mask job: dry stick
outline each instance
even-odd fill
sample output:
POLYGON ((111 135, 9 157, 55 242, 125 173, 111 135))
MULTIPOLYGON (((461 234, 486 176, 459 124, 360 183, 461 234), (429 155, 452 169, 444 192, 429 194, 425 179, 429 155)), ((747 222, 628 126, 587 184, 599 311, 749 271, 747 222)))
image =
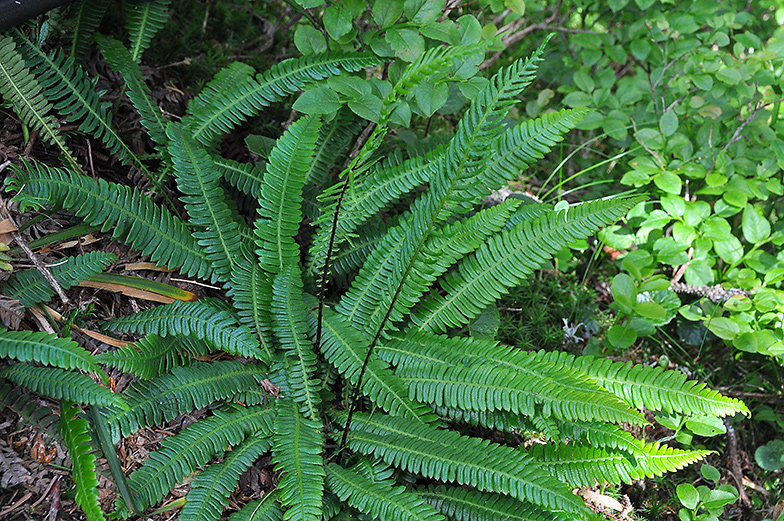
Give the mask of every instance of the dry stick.
MULTIPOLYGON (((70 302, 69 298, 65 295, 64 291, 60 285, 52 275, 50 271, 38 257, 27 245, 22 238, 18 231, 13 231, 11 234, 13 238, 30 259, 45 279, 58 295, 65 306, 68 306, 70 302)), ((0 206, 2 206, 6 217, 17 230, 19 229, 14 220, 6 208, 4 200, 0 196, 0 206)))
POLYGON ((730 469, 737 486, 740 500, 745 508, 750 508, 751 504, 750 500, 745 491, 743 483, 743 476, 738 457, 737 440, 734 428, 729 419, 725 417, 723 421, 726 428, 727 434, 730 469))
POLYGON ((780 98, 775 100, 761 105, 757 105, 752 112, 741 124, 734 133, 732 137, 729 141, 722 149, 726 149, 730 146, 736 142, 741 139, 740 134, 745 127, 751 122, 760 110, 774 104, 784 101, 784 98, 780 98))

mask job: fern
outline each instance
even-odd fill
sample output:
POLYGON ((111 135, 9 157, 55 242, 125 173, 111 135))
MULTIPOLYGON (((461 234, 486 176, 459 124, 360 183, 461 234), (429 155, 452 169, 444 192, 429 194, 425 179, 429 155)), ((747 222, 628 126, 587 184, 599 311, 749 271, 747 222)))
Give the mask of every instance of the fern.
MULTIPOLYGON (((110 264, 117 260, 117 256, 111 253, 95 252, 90 252, 86 254, 67 258, 63 263, 55 266, 50 269, 51 274, 64 290, 90 278, 90 276, 100 272, 110 264)), ((3 288, 3 294, 12 299, 19 300, 24 307, 29 307, 42 302, 47 302, 55 294, 55 290, 39 271, 35 269, 28 269, 14 274, 3 288)))
POLYGON ((212 465, 200 474, 193 482, 192 487, 186 498, 186 503, 182 510, 180 517, 185 520, 190 519, 204 521, 218 520, 228 501, 228 497, 234 489, 237 481, 242 473, 261 455, 269 450, 272 442, 269 438, 251 436, 231 451, 230 455, 222 463, 212 465))
POLYGON ((189 336, 209 342, 217 349, 222 349, 228 352, 256 358, 263 361, 267 358, 247 328, 236 325, 234 318, 224 311, 219 311, 207 304, 200 302, 177 302, 160 306, 129 316, 111 320, 106 326, 112 330, 129 333, 144 334, 155 334, 161 336, 175 335, 189 336))
POLYGON ((471 489, 458 489, 441 486, 437 486, 416 492, 418 496, 444 514, 450 519, 457 521, 550 521, 556 519, 569 519, 556 512, 548 513, 539 509, 532 505, 501 494, 484 493, 471 489))
POLYGON ((73 341, 42 332, 20 331, 0 331, 0 357, 8 357, 23 362, 35 361, 47 365, 51 365, 66 369, 79 369, 89 372, 99 371, 96 361, 88 351, 73 341))
MULTIPOLYGON (((191 473, 214 457, 225 452, 228 447, 238 445, 249 436, 253 434, 255 438, 269 437, 272 433, 272 410, 262 407, 233 407, 226 411, 214 410, 214 416, 193 424, 176 435, 168 438, 161 442, 161 448, 139 469, 130 475, 129 484, 135 495, 135 501, 142 510, 158 502, 179 480, 191 473)), ((123 517, 129 516, 125 506, 118 499, 117 513, 123 517)))
POLYGON ((128 406, 120 395, 114 393, 105 387, 100 386, 87 376, 79 373, 72 372, 56 367, 39 367, 19 363, 0 369, 0 377, 7 379, 33 391, 59 399, 88 405, 113 406, 122 410, 127 410, 128 406))
POLYGON ((231 287, 228 294, 233 300, 240 323, 248 327, 257 337, 267 359, 272 359, 272 318, 270 310, 272 300, 271 275, 265 271, 255 259, 251 259, 252 255, 244 247, 241 256, 236 259, 231 276, 231 287))
POLYGON ((195 356, 204 356, 211 350, 203 343, 190 342, 185 338, 176 336, 162 337, 155 335, 147 335, 147 336, 115 351, 109 351, 95 355, 95 360, 103 364, 109 365, 134 374, 142 379, 151 379, 170 372, 173 368, 183 365, 188 358, 185 353, 195 356), (196 350, 190 348, 195 344, 196 350))
POLYGON ((265 168, 261 166, 256 166, 246 163, 242 163, 219 157, 212 155, 211 157, 214 166, 220 173, 224 180, 242 192, 250 195, 257 199, 261 199, 261 190, 262 190, 265 168))
POLYGON ((72 57, 76 63, 81 63, 82 59, 86 56, 89 46, 92 40, 94 31, 97 29, 110 3, 110 0, 95 0, 90 2, 81 2, 72 8, 71 10, 74 21, 74 26, 69 47, 68 55, 72 57))
POLYGON ((230 516, 229 521, 278 521, 282 518, 283 514, 278 503, 279 492, 277 489, 265 494, 263 499, 249 503, 239 511, 230 516))
POLYGON ((61 417, 58 428, 69 454, 73 468, 72 475, 76 488, 75 501, 85 513, 89 521, 104 520, 105 517, 98 500, 98 481, 95 471, 95 456, 90 445, 89 424, 85 419, 77 416, 79 409, 75 404, 63 399, 61 406, 61 417))
POLYGON ((20 391, 19 387, 13 386, 9 382, 0 381, 0 406, 9 408, 20 416, 27 423, 44 432, 56 438, 58 437, 56 426, 60 418, 47 406, 41 404, 39 399, 28 393, 20 391))
POLYGON ((143 53, 150 45, 152 39, 155 35, 164 25, 168 17, 168 7, 172 0, 150 0, 144 1, 130 0, 124 3, 124 10, 126 17, 126 24, 129 35, 131 58, 138 63, 141 59, 143 53))

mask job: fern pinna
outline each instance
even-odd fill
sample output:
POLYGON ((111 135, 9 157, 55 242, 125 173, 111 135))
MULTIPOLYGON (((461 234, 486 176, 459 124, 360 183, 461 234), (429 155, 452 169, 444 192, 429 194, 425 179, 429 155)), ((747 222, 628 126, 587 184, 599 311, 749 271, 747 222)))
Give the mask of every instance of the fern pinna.
MULTIPOLYGON (((453 335, 562 248, 618 220, 643 197, 616 197, 564 206, 526 205, 515 198, 485 209, 477 201, 543 155, 582 119, 583 109, 563 110, 509 127, 504 120, 522 90, 531 83, 545 47, 499 71, 475 97, 447 143, 421 156, 381 158, 393 111, 422 83, 447 81, 447 73, 477 48, 458 46, 428 51, 401 73, 383 101, 374 125, 361 134, 345 164, 342 156, 360 127, 346 110, 326 118, 309 114, 292 122, 260 166, 221 159, 212 143, 221 135, 290 95, 337 75, 350 75, 381 64, 377 57, 360 54, 319 55, 285 61, 260 75, 237 63, 220 72, 192 102, 182 122, 164 121, 156 110, 136 65, 168 2, 162 1, 139 7, 131 18, 131 51, 115 40, 98 38, 108 62, 124 72, 131 98, 162 154, 162 171, 171 171, 188 215, 187 222, 134 189, 87 177, 71 166, 58 168, 30 162, 17 169, 13 186, 22 198, 42 200, 67 210, 149 256, 153 262, 223 286, 228 299, 168 304, 107 322, 106 330, 142 336, 135 344, 92 358, 71 341, 34 333, 2 332, 2 355, 21 362, 1 370, 2 377, 63 399, 61 431, 73 456, 80 504, 91 519, 102 519, 87 477, 93 467, 86 424, 71 402, 90 407, 99 445, 108 453, 121 438, 196 410, 208 410, 198 421, 167 439, 128 479, 115 469, 121 492, 114 514, 125 519, 157 505, 175 485, 195 473, 180 519, 219 520, 240 475, 264 453, 269 453, 280 478, 276 489, 231 515, 233 520, 272 519, 320 520, 360 512, 373 518, 398 520, 485 519, 590 519, 591 513, 573 487, 631 481, 679 469, 708 454, 637 439, 621 427, 648 423, 641 409, 718 416, 749 412, 744 405, 673 372, 557 353, 528 352, 493 341, 453 335), (76 370, 101 373, 98 362, 134 373, 141 379, 121 395, 104 390, 76 370), (547 440, 528 449, 484 440, 473 425, 547 440), (235 186, 258 200, 256 215, 240 216, 226 186, 235 186), (382 208, 396 214, 384 222, 372 219, 382 208), (303 209, 315 224, 312 231, 303 227, 303 209)), ((23 118, 57 138, 52 118, 33 118, 50 110, 7 37, 0 47, 11 59, 7 76, 21 82, 36 102, 23 118)), ((28 306, 53 296, 22 273, 7 285, 28 306)), ((71 285, 104 265, 76 270, 89 259, 73 260, 57 274, 71 285)), ((27 50, 37 61, 61 68, 72 62, 27 50)), ((85 130, 98 132, 122 155, 107 129, 91 122, 85 130)), ((20 112, 20 96, 3 92, 20 112)))

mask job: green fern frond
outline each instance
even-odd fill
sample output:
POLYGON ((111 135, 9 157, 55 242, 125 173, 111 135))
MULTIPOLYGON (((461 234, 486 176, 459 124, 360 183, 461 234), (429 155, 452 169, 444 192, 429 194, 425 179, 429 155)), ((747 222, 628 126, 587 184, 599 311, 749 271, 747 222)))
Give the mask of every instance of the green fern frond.
POLYGON ((0 331, 0 358, 8 357, 23 362, 35 361, 45 365, 55 366, 65 369, 80 369, 87 372, 101 371, 91 353, 72 340, 55 336, 44 332, 22 331, 0 331))
POLYGON ((283 473, 277 488, 280 492, 279 498, 284 507, 289 507, 284 514, 283 520, 318 521, 322 519, 322 499, 324 482, 323 449, 323 425, 320 420, 316 421, 305 418, 300 412, 300 408, 290 396, 283 396, 277 400, 273 449, 273 458, 276 462, 275 470, 283 473))
POLYGON ((279 521, 283 518, 283 513, 278 502, 280 494, 278 490, 276 489, 265 494, 261 500, 255 501, 249 503, 239 511, 230 516, 229 521, 279 521))
POLYGON ((364 513, 376 518, 391 521, 440 521, 444 519, 434 508, 426 504, 413 493, 407 491, 401 487, 393 487, 386 483, 375 482, 349 469, 343 468, 331 462, 326 468, 326 482, 329 487, 342 501, 364 513))
POLYGON ((141 334, 154 334, 165 337, 170 335, 189 336, 209 342, 216 348, 238 355, 257 358, 262 361, 269 361, 265 353, 259 347, 258 343, 246 327, 237 325, 234 318, 227 312, 218 310, 209 304, 200 301, 188 302, 176 302, 166 304, 124 317, 113 319, 107 322, 105 327, 119 332, 141 334))
POLYGON ((255 72, 254 68, 247 64, 234 61, 217 72, 213 79, 208 82, 193 99, 189 101, 186 112, 188 117, 198 113, 202 113, 210 110, 209 107, 213 100, 224 95, 226 90, 231 88, 236 84, 247 81, 252 78, 255 72))
MULTIPOLYGON (((333 253, 330 272, 333 277, 340 278, 344 278, 354 274, 357 269, 365 262, 371 253, 380 243, 388 229, 383 223, 378 226, 367 226, 359 230, 357 238, 350 240, 348 244, 344 244, 337 253, 333 253)), ((312 262, 308 264, 315 267, 312 262)), ((394 226, 394 221, 389 224, 394 226)))
MULTIPOLYGON (((565 485, 546 472, 533 460, 520 451, 477 438, 462 436, 453 431, 441 430, 400 417, 393 417, 378 413, 371 414, 356 413, 348 437, 348 446, 359 452, 380 457, 388 463, 407 471, 433 479, 473 486, 481 490, 500 492, 551 509, 567 511, 582 518, 588 512, 582 501, 565 485)), ((345 414, 335 411, 334 415, 342 425, 345 421, 345 414)))
POLYGON ((129 34, 131 57, 135 62, 139 63, 144 52, 149 46, 152 39, 168 20, 168 10, 171 0, 130 0, 123 3, 127 29, 129 34))
POLYGON ((168 150, 172 158, 178 187, 183 194, 182 200, 190 217, 190 222, 197 228, 192 234, 204 251, 213 269, 213 280, 228 282, 236 260, 240 254, 241 242, 238 223, 234 220, 226 202, 227 194, 220 184, 220 174, 215 168, 208 153, 191 138, 180 124, 170 123, 167 127, 167 135, 170 140, 168 150))
POLYGON ((419 330, 443 331, 449 327, 461 327, 535 269, 539 268, 543 261, 564 247, 597 231, 601 228, 621 218, 645 197, 636 196, 623 198, 603 199, 584 203, 544 215, 533 221, 525 221, 494 237, 475 252, 461 261, 458 270, 441 279, 441 287, 446 291, 446 295, 433 295, 412 318, 419 330))
POLYGON ((87 516, 88 521, 104 521, 105 517, 98 500, 98 481, 95 471, 95 456, 92 452, 93 448, 90 443, 91 439, 89 433, 90 427, 88 421, 78 416, 79 410, 75 403, 64 400, 60 403, 61 413, 61 418, 58 426, 58 430, 68 451, 73 468, 71 474, 76 486, 75 501, 87 516))
POLYGON ((56 118, 51 113, 52 105, 44 96, 41 85, 27 68, 21 55, 16 49, 16 44, 10 36, 1 36, 0 41, 0 93, 5 101, 11 104, 22 121, 31 129, 39 132, 43 141, 56 146, 67 160, 75 169, 80 170, 80 167, 66 146, 60 132, 56 118))
POLYGON ((550 438, 554 441, 560 441, 579 440, 584 441, 595 447, 605 447, 611 449, 622 450, 633 455, 639 452, 643 442, 635 438, 628 432, 616 425, 594 422, 555 421, 560 434, 559 438, 550 438))
POLYGON ((267 376, 264 368, 255 364, 245 364, 235 361, 217 361, 210 363, 195 362, 190 366, 173 368, 171 373, 149 380, 135 383, 132 389, 125 394, 129 406, 126 411, 111 410, 105 421, 111 430, 113 442, 117 442, 121 436, 128 436, 145 426, 158 425, 177 416, 231 397, 244 390, 256 388, 260 380, 267 376))
POLYGON ((176 336, 162 337, 152 334, 114 351, 106 351, 95 356, 95 360, 103 364, 109 365, 134 374, 141 379, 148 380, 169 372, 175 367, 181 366, 188 359, 183 352, 198 356, 207 354, 210 350, 205 346, 195 353, 188 349, 191 345, 184 338, 176 336))
POLYGON ((100 226, 103 232, 112 231, 112 238, 120 240, 150 257, 152 261, 173 268, 180 268, 183 274, 204 278, 210 274, 211 268, 205 254, 198 246, 182 221, 173 216, 166 210, 151 202, 148 196, 136 189, 70 172, 64 169, 49 167, 37 162, 27 162, 26 171, 16 170, 24 192, 34 197, 40 197, 52 203, 57 204, 81 217, 87 224, 100 226))
POLYGON ((308 84, 345 72, 352 72, 381 64, 376 56, 359 54, 343 55, 336 54, 311 56, 283 61, 254 78, 250 77, 241 79, 228 88, 205 99, 204 110, 194 111, 192 117, 183 119, 183 123, 192 127, 193 137, 202 144, 209 144, 219 135, 230 130, 264 107, 302 89, 308 84))
MULTIPOLYGON (((97 251, 66 258, 65 262, 52 267, 49 271, 60 286, 65 290, 88 279, 93 275, 100 272, 117 259, 117 255, 97 251)), ((42 302, 48 302, 55 293, 54 289, 39 271, 33 268, 14 273, 3 287, 3 294, 8 297, 19 301, 26 308, 42 302)))
MULTIPOLYGON (((369 349, 369 340, 358 331, 350 326, 340 315, 325 307, 323 311, 321 353, 351 385, 356 385, 369 349)), ((372 355, 367 364, 362 383, 362 391, 378 406, 393 415, 406 417, 415 421, 428 422, 435 419, 429 408, 410 399, 408 389, 401 379, 383 362, 372 355)), ((317 324, 317 317, 312 313, 309 317, 311 335, 315 335, 317 324)))
POLYGON ((157 145, 165 145, 167 141, 165 130, 167 122, 163 115, 161 110, 154 102, 150 89, 147 85, 138 66, 127 49, 118 41, 110 37, 98 35, 96 39, 109 65, 116 71, 120 73, 128 89, 127 93, 128 97, 141 116, 141 123, 149 132, 150 137, 157 145))
MULTIPOLYGON (((174 436, 169 437, 161 442, 161 448, 150 456, 144 465, 130 475, 128 483, 135 496, 135 502, 141 511, 158 502, 178 482, 208 462, 214 457, 224 453, 229 447, 238 445, 252 434, 256 438, 269 438, 273 431, 273 411, 265 407, 231 407, 227 411, 215 410, 213 416, 196 422, 174 436)), ((124 517, 129 516, 125 505, 118 500, 116 513, 124 517)))
POLYGON ((460 422, 475 426, 480 426, 489 429, 493 429, 505 432, 515 433, 534 430, 530 421, 528 418, 501 410, 491 411, 472 411, 458 408, 444 407, 435 407, 434 410, 440 417, 451 422, 460 422))
POLYGON ((185 520, 217 521, 228 503, 228 498, 235 488, 240 475, 250 467, 258 457, 268 451, 272 444, 270 439, 251 436, 233 449, 224 462, 211 465, 192 482, 191 489, 187 495, 185 504, 179 518, 185 520))
POLYGON ((47 406, 41 404, 39 399, 26 392, 22 392, 19 387, 12 385, 6 381, 0 380, 0 411, 7 407, 19 415, 28 424, 56 438, 58 437, 56 425, 60 418, 47 406))
POLYGON ((452 520, 457 521, 552 521, 558 519, 568 520, 572 518, 562 517, 556 512, 546 512, 529 503, 504 495, 478 491, 473 489, 448 487, 441 485, 417 491, 417 495, 452 520))
POLYGON ((670 471, 678 470, 707 456, 712 452, 704 450, 681 451, 658 443, 645 446, 645 457, 637 457, 632 460, 629 455, 622 452, 614 452, 577 443, 544 444, 533 444, 528 453, 542 467, 573 487, 592 486, 596 483, 629 483, 647 477, 654 477, 670 471))
POLYGON ((309 328, 307 320, 307 310, 303 301, 303 285, 299 270, 296 266, 288 266, 275 277, 273 285, 272 314, 275 335, 279 340, 284 356, 286 376, 290 390, 290 395, 303 415, 310 420, 318 421, 320 416, 319 407, 321 402, 319 392, 320 381, 315 376, 317 360, 313 344, 308 337, 309 328))
POLYGON ((89 2, 82 2, 72 7, 70 12, 73 13, 73 28, 71 32, 72 38, 71 42, 68 47, 68 55, 74 58, 76 63, 81 63, 87 53, 95 31, 98 27, 110 3, 110 0, 94 0, 89 2))
POLYGON ((92 135, 104 143, 111 153, 117 153, 120 160, 126 164, 131 164, 140 170, 146 177, 151 177, 146 167, 127 144, 126 145, 112 127, 110 115, 107 109, 110 103, 101 103, 99 98, 102 93, 95 90, 94 84, 72 56, 67 56, 58 49, 47 55, 37 46, 28 40, 22 31, 17 29, 13 32, 19 40, 23 42, 22 49, 27 58, 27 65, 38 73, 38 79, 46 96, 54 105, 55 110, 69 122, 78 122, 79 131, 92 135))
POLYGON ((294 123, 289 128, 277 142, 270 155, 262 186, 259 213, 261 218, 256 221, 256 229, 259 261, 265 270, 274 274, 280 273, 286 265, 296 264, 299 260, 299 248, 294 239, 298 232, 302 219, 302 192, 308 170, 311 164, 320 126, 320 120, 313 116, 306 116, 294 123))
POLYGON ((550 364, 539 361, 536 356, 495 342, 410 331, 405 335, 395 335, 377 348, 379 357, 397 366, 396 373, 407 382, 413 395, 427 403, 434 401, 436 405, 476 410, 501 409, 517 414, 533 415, 539 405, 543 415, 572 420, 591 419, 638 424, 647 424, 643 416, 624 402, 598 386, 586 375, 578 371, 554 371, 550 364))
POLYGON ((0 369, 0 376, 35 392, 59 399, 83 404, 103 406, 113 406, 122 410, 127 410, 128 406, 120 395, 114 393, 105 387, 101 386, 85 375, 55 367, 40 367, 19 363, 0 369))
POLYGON ((214 155, 211 155, 214 167, 220 173, 224 180, 242 192, 250 195, 259 200, 261 197, 261 191, 264 181, 264 177, 265 167, 248 163, 242 163, 214 155))
POLYGON ((635 407, 645 407, 649 409, 683 413, 687 415, 700 414, 727 416, 740 412, 748 416, 750 412, 744 403, 738 399, 726 397, 695 380, 688 380, 683 373, 676 371, 666 371, 659 367, 649 367, 591 357, 576 357, 563 352, 548 353, 540 350, 536 357, 551 363, 556 367, 570 367, 587 373, 600 385, 623 399, 635 407))
POLYGON ((231 284, 227 295, 232 298, 240 323, 248 327, 257 337, 267 359, 272 359, 272 317, 270 311, 272 299, 271 275, 263 269, 254 256, 243 248, 243 254, 235 260, 234 268, 231 275, 231 284))

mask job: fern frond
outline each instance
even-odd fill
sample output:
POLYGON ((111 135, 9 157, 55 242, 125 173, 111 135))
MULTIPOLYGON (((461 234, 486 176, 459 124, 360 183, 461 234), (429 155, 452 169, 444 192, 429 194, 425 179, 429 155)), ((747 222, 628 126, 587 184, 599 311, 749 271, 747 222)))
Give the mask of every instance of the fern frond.
POLYGON ((272 299, 272 287, 270 274, 262 269, 254 255, 244 249, 242 255, 235 260, 234 268, 231 275, 231 284, 227 295, 231 297, 240 323, 248 327, 257 337, 267 359, 272 359, 272 317, 270 311, 272 299))
MULTIPOLYGON (((473 486, 481 490, 500 492, 550 509, 565 510, 581 517, 588 511, 583 502, 573 494, 569 488, 539 467, 537 463, 520 451, 477 438, 462 436, 453 431, 439 429, 400 417, 393 417, 378 413, 371 414, 355 413, 348 437, 348 446, 361 453, 372 454, 397 467, 433 479, 473 486)), ((334 415, 342 424, 345 420, 345 413, 335 411, 334 415)))
POLYGON ((31 390, 51 397, 83 404, 103 406, 113 406, 122 410, 127 410, 128 406, 120 395, 114 393, 107 388, 101 386, 85 375, 55 367, 40 367, 19 363, 0 369, 0 376, 31 390))
POLYGON ((558 512, 546 512, 530 504, 505 495, 478 491, 473 489, 448 487, 440 485, 423 490, 419 490, 415 493, 426 502, 432 505, 449 519, 456 521, 551 521, 557 519, 565 521, 570 518, 560 516, 558 512))
POLYGON ((126 411, 111 410, 105 421, 112 432, 112 439, 115 443, 122 436, 128 436, 144 426, 158 425, 177 416, 231 397, 244 390, 256 388, 260 380, 267 376, 263 367, 255 364, 245 364, 235 361, 218 361, 210 363, 195 362, 190 366, 173 368, 171 373, 149 380, 135 383, 132 389, 125 394, 129 406, 126 411))
POLYGON ((591 357, 575 357, 564 352, 547 353, 541 350, 536 357, 552 363, 557 367, 570 367, 584 372, 592 377, 600 385, 623 399, 635 407, 672 412, 676 411, 687 415, 700 414, 727 416, 740 412, 746 415, 750 414, 749 410, 743 402, 737 399, 723 396, 718 392, 708 388, 705 383, 687 379, 683 373, 676 371, 666 371, 659 367, 649 367, 591 357))
POLYGON ((149 0, 143 1, 131 0, 123 3, 126 22, 126 27, 129 33, 130 47, 130 53, 133 60, 139 64, 143 53, 149 46, 153 37, 164 26, 168 19, 168 7, 172 0, 149 0))
MULTIPOLYGON (((330 271, 332 276, 337 278, 346 277, 354 274, 357 269, 364 263, 371 253, 380 243, 389 228, 382 224, 378 226, 368 226, 359 230, 358 237, 350 240, 348 244, 344 244, 337 253, 333 253, 330 271)), ((315 268, 315 264, 311 263, 309 265, 315 268)), ((312 270, 312 275, 317 275, 312 270)))
POLYGON ((76 169, 80 171, 80 167, 66 146, 60 132, 56 118, 51 113, 52 105, 44 96, 41 85, 31 73, 25 65, 21 54, 17 52, 14 40, 9 36, 1 36, 0 41, 0 95, 14 107, 16 113, 25 124, 33 130, 38 131, 44 142, 57 146, 68 162, 76 169))
POLYGON ((678 470, 707 456, 712 451, 701 450, 683 451, 656 443, 645 446, 644 457, 637 457, 632 461, 628 454, 613 452, 577 443, 544 444, 533 444, 528 454, 535 459, 536 463, 573 487, 592 486, 596 483, 631 483, 635 480, 657 476, 670 471, 678 470))
POLYGON ((247 64, 235 61, 224 67, 216 73, 215 77, 206 84, 201 90, 188 104, 186 114, 189 117, 196 113, 202 113, 208 111, 210 103, 215 99, 225 95, 225 91, 231 88, 236 84, 252 79, 255 72, 254 68, 247 64))
POLYGON ((441 287, 446 291, 446 295, 433 295, 412 318, 419 330, 443 331, 450 327, 458 327, 465 324, 535 269, 539 268, 544 260, 572 242, 585 237, 621 218, 633 207, 645 198, 641 196, 623 198, 603 199, 584 203, 542 216, 533 221, 525 221, 494 237, 475 252, 461 261, 457 270, 442 279, 441 287))
POLYGON ((250 195, 259 200, 261 197, 261 191, 264 181, 265 167, 248 163, 242 163, 214 155, 211 155, 214 167, 220 173, 224 180, 242 192, 250 195))
POLYGON ((348 55, 321 55, 285 60, 253 78, 249 77, 238 80, 232 86, 205 99, 204 110, 194 111, 192 117, 183 119, 183 123, 189 125, 192 129, 193 137, 202 144, 209 144, 219 135, 228 131, 268 105, 302 89, 305 85, 345 72, 353 72, 379 64, 380 60, 373 55, 352 54, 348 55))
POLYGON ((272 316, 275 327, 274 332, 282 347, 286 368, 286 375, 291 397, 297 405, 301 413, 309 420, 318 421, 320 416, 319 407, 321 401, 319 393, 320 380, 315 375, 317 359, 313 344, 308 337, 309 328, 307 320, 307 310, 303 301, 303 285, 299 270, 296 266, 289 266, 276 276, 273 285, 272 316))
POLYGON ((586 375, 578 371, 555 371, 550 364, 538 361, 535 355, 500 345, 496 342, 409 331, 406 335, 394 335, 382 346, 377 346, 379 356, 397 366, 396 373, 408 383, 415 396, 426 402, 435 401, 436 405, 477 410, 497 409, 533 416, 537 404, 542 407, 541 414, 564 419, 582 420, 594 418, 607 421, 646 424, 644 417, 624 402, 598 386, 586 375))
POLYGON ((69 122, 78 122, 78 129, 82 132, 93 135, 103 143, 112 154, 118 154, 119 159, 125 164, 131 164, 140 170, 148 178, 150 175, 146 167, 128 145, 124 143, 111 125, 111 119, 108 109, 109 103, 101 103, 99 97, 102 93, 94 90, 94 84, 72 56, 67 56, 58 49, 48 55, 27 38, 22 31, 17 29, 13 32, 23 44, 22 48, 27 58, 28 66, 38 73, 38 79, 47 97, 54 105, 55 110, 69 122))
POLYGON ((200 301, 188 302, 176 302, 166 304, 131 315, 110 320, 105 327, 119 332, 141 334, 154 334, 165 337, 170 335, 189 336, 209 342, 216 348, 238 355, 257 358, 262 361, 268 361, 266 354, 259 347, 258 343, 246 327, 237 325, 234 318, 226 312, 218 310, 209 304, 200 301))
POLYGON ((228 502, 228 497, 236 487, 241 474, 249 468, 257 458, 269 450, 271 443, 270 439, 251 436, 231 451, 225 461, 219 464, 212 464, 193 481, 180 516, 183 520, 217 521, 228 502))
POLYGON ((35 361, 45 365, 51 365, 66 369, 80 369, 87 372, 100 371, 91 353, 72 340, 55 336, 44 332, 22 331, 0 331, 0 358, 8 357, 23 362, 35 361))
MULTIPOLYGON (((78 284, 93 275, 100 272, 117 259, 117 255, 96 251, 67 258, 65 262, 50 268, 50 272, 54 278, 64 290, 78 284)), ((48 302, 55 293, 55 290, 38 270, 30 268, 26 270, 14 273, 3 287, 3 294, 10 298, 17 300, 26 308, 42 302, 48 302)))
POLYGON ((630 454, 635 455, 639 452, 643 442, 635 438, 628 432, 616 425, 596 422, 568 421, 556 421, 557 428, 561 436, 552 441, 559 441, 580 440, 588 443, 592 446, 625 451, 630 454))
MULTIPOLYGON (((148 380, 169 372, 175 367, 181 366, 187 358, 183 354, 188 345, 182 337, 174 336, 162 337, 151 334, 139 340, 113 351, 107 351, 94 356, 98 362, 118 368, 125 372, 131 372, 141 379, 148 380)), ((198 355, 206 354, 207 349, 203 349, 198 355)))
POLYGON ((234 220, 226 203, 227 194, 220 184, 220 174, 214 167, 209 154, 190 137, 180 124, 170 123, 167 127, 167 135, 170 140, 168 151, 172 158, 178 187, 183 194, 182 200, 190 217, 190 222, 197 228, 192 234, 204 251, 213 268, 214 279, 225 283, 229 280, 236 258, 240 255, 241 243, 238 223, 234 220))
POLYGON ((165 130, 167 122, 163 115, 161 110, 154 102, 151 92, 144 79, 138 65, 133 59, 128 50, 118 41, 110 37, 97 35, 96 40, 110 66, 116 71, 120 73, 128 88, 127 95, 133 105, 141 116, 141 123, 149 132, 150 137, 157 145, 165 145, 167 141, 165 130))
POLYGON ((322 499, 325 474, 322 455, 323 447, 323 425, 320 420, 316 421, 305 418, 300 412, 299 407, 289 395, 277 399, 273 451, 273 458, 276 462, 275 470, 283 473, 277 488, 280 492, 279 498, 284 507, 289 507, 284 514, 283 520, 311 521, 320 521, 322 517, 322 499))
POLYGON ((78 416, 79 409, 75 404, 63 399, 60 406, 61 410, 61 418, 58 426, 58 430, 68 451, 73 468, 71 474, 76 486, 75 501, 87 516, 88 521, 104 521, 105 517, 98 500, 98 481, 95 471, 95 456, 92 452, 93 448, 90 443, 91 439, 89 433, 90 427, 88 421, 78 416))
POLYGON ((120 240, 150 257, 152 261, 173 268, 180 268, 183 274, 204 278, 210 274, 211 268, 204 253, 187 230, 184 223, 159 206, 151 202, 148 196, 136 189, 70 172, 66 170, 46 166, 40 163, 27 162, 25 172, 17 170, 20 185, 24 184, 24 192, 59 205, 80 217, 88 224, 101 226, 103 232, 112 231, 112 238, 120 240))
POLYGON ((501 410, 491 411, 472 411, 459 408, 443 407, 435 407, 434 410, 440 417, 451 422, 460 422, 475 426, 480 426, 489 429, 499 430, 504 432, 517 433, 528 430, 533 430, 531 422, 526 417, 501 410))
POLYGON ((239 511, 230 516, 229 521, 281 521, 283 514, 278 501, 280 492, 276 489, 265 494, 261 500, 255 501, 249 503, 239 511))
POLYGON ((96 0, 89 2, 81 2, 77 5, 72 7, 70 11, 73 15, 74 22, 74 26, 72 30, 72 40, 68 47, 69 48, 68 55, 74 58, 75 63, 81 63, 86 55, 93 37, 93 33, 98 27, 109 5, 110 0, 96 0))
POLYGON ((349 469, 343 468, 334 463, 330 463, 326 468, 326 482, 329 487, 342 501, 364 513, 378 519, 382 519, 386 521, 440 521, 444 519, 436 510, 419 499, 416 494, 407 491, 401 487, 393 487, 386 483, 375 482, 349 469))
POLYGON ((291 125, 276 143, 270 155, 262 186, 259 213, 261 218, 256 221, 256 229, 259 261, 265 270, 274 274, 280 273, 286 265, 296 264, 299 260, 299 249, 294 239, 299 230, 302 219, 301 207, 302 203, 302 193, 308 169, 311 163, 321 121, 313 116, 306 116, 291 125))
POLYGON ((19 387, 11 385, 10 383, 0 380, 0 412, 6 406, 23 418, 26 423, 56 438, 57 434, 56 425, 60 418, 47 406, 41 404, 39 399, 28 393, 20 391, 19 387))
MULTIPOLYGON (((213 416, 196 422, 174 436, 169 437, 161 442, 161 448, 150 456, 144 465, 130 475, 128 482, 131 489, 135 494, 135 502, 141 511, 156 503, 178 482, 208 462, 214 457, 224 453, 229 447, 238 445, 252 434, 256 438, 267 438, 272 435, 273 423, 273 411, 265 407, 233 407, 226 411, 215 410, 213 416)), ((128 515, 125 505, 117 501, 117 513, 124 517, 128 515)))
MULTIPOLYGON (((323 311, 321 353, 338 371, 342 376, 353 385, 357 385, 358 379, 369 350, 369 340, 360 332, 350 326, 340 315, 325 307, 323 311)), ((372 355, 367 364, 362 383, 362 392, 366 395, 377 405, 394 416, 403 416, 418 422, 431 421, 435 418, 429 408, 410 399, 408 389, 401 379, 383 362, 372 355)), ((317 324, 317 317, 312 314, 309 316, 311 335, 315 335, 317 324)))

